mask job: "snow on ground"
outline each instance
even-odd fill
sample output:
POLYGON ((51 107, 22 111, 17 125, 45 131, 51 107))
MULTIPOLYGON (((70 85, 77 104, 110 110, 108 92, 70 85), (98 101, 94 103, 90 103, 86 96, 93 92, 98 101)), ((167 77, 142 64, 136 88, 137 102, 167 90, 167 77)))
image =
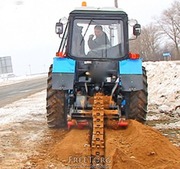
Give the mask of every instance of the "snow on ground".
POLYGON ((12 84, 21 82, 26 81, 32 79, 40 78, 43 77, 47 76, 47 73, 45 73, 43 74, 28 75, 24 76, 13 76, 15 77, 1 76, 0 79, 0 86, 3 86, 12 84))
POLYGON ((180 61, 161 61, 159 62, 145 62, 144 65, 146 67, 148 79, 148 97, 149 111, 167 112, 171 112, 174 111, 175 107, 180 105, 180 61))
POLYGON ((33 120, 32 121, 44 120, 45 118, 45 108, 46 104, 45 100, 46 96, 46 92, 44 89, 44 91, 37 93, 26 98, 18 101, 16 101, 11 104, 9 104, 4 107, 0 108, 0 124, 3 125, 11 123, 22 123, 22 122, 27 120, 29 121, 33 120), (35 117, 37 118, 34 118, 35 117))
POLYGON ((143 63, 146 68, 147 72, 148 82, 148 112, 154 112, 147 116, 147 120, 151 121, 154 120, 167 121, 167 123, 164 123, 156 124, 156 128, 161 129, 180 129, 180 107, 176 109, 177 106, 180 106, 180 61, 162 61, 158 62, 145 62, 143 63))
POLYGON ((159 129, 180 129, 180 121, 175 122, 171 123, 166 124, 168 123, 164 124, 156 124, 156 128, 159 129))
MULTIPOLYGON (((148 112, 156 112, 155 114, 147 117, 148 120, 159 119, 163 119, 163 118, 167 119, 171 116, 175 117, 178 121, 172 124, 164 125, 164 127, 173 127, 180 128, 180 124, 179 120, 180 114, 180 108, 175 111, 175 107, 180 105, 180 61, 163 61, 159 62, 147 62, 143 63, 147 70, 148 82, 148 112)), ((41 92, 28 97, 28 98, 17 101, 2 108, 0 108, 0 124, 7 124, 11 122, 15 122, 24 121, 27 119, 39 120, 33 117, 40 115, 41 119, 45 117, 46 108, 45 101, 46 96, 45 90, 41 92)), ((26 77, 15 80, 17 78, 10 80, 5 80, 7 81, 1 80, 1 85, 6 85, 19 82, 20 81, 30 79, 26 77)), ((159 128, 163 127, 161 125, 159 128)))

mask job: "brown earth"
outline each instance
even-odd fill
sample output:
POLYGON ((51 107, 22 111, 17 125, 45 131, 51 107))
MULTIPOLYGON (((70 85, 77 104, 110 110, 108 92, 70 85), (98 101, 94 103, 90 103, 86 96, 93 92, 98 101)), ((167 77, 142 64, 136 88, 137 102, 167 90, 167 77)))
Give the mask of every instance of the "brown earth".
MULTIPOLYGON (((158 131, 146 125, 142 125, 142 124, 134 120, 130 120, 128 128, 120 130, 106 129, 106 168, 111 169, 180 169, 180 149, 172 144, 169 139, 164 136, 158 131)), ((72 168, 84 169, 89 168, 90 154, 88 141, 89 133, 88 129, 81 130, 77 129, 73 129, 69 132, 60 130, 55 132, 56 138, 55 139, 51 138, 49 139, 39 147, 40 154, 32 156, 23 163, 27 164, 22 169, 28 169, 32 168, 39 169, 74 169, 72 168), (62 132, 64 134, 59 134, 62 132)))

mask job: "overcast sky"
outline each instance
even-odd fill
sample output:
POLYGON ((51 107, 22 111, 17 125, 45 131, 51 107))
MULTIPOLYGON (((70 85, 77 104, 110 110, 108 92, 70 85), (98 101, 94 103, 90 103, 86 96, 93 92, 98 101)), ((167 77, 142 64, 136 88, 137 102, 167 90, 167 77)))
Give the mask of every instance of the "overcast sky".
MULTIPOLYGON (((61 18, 68 15, 68 13, 76 7, 82 6, 81 5, 82 0, 0 0, 0 57, 8 56, 12 57, 13 68, 15 75, 21 75, 33 73, 39 73, 48 70, 49 65, 51 64, 56 52, 58 49, 60 40, 55 33, 55 23, 61 18)), ((153 17, 159 17, 162 11, 170 7, 173 1, 174 0, 118 0, 118 6, 128 13, 130 19, 137 19, 139 23, 143 26, 148 24, 153 21, 153 17)), ((88 6, 101 7, 107 7, 114 6, 114 0, 86 0, 88 6)))

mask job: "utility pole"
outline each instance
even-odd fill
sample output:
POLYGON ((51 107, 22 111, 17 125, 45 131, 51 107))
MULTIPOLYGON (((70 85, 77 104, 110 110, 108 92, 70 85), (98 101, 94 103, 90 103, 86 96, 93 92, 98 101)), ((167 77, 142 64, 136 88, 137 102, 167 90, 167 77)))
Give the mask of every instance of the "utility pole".
POLYGON ((29 72, 31 76, 31 65, 29 63, 29 72))
POLYGON ((118 7, 118 0, 114 0, 114 4, 117 9, 118 7))

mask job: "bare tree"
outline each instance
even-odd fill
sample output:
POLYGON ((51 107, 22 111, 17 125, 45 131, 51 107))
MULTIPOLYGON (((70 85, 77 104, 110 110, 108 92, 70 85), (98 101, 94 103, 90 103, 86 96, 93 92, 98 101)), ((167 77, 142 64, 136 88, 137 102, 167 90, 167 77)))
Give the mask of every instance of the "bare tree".
POLYGON ((174 43, 174 47, 176 51, 176 59, 180 59, 180 45, 179 47, 180 41, 180 1, 178 0, 177 0, 173 2, 171 7, 163 12, 160 18, 157 22, 161 30, 161 34, 168 37, 168 39, 169 39, 174 43))
POLYGON ((159 51, 160 41, 159 31, 157 27, 152 23, 143 28, 142 29, 140 37, 137 37, 139 38, 133 41, 130 41, 130 50, 133 52, 140 53, 142 58, 146 61, 149 60, 159 60, 159 55, 160 55, 159 51))

